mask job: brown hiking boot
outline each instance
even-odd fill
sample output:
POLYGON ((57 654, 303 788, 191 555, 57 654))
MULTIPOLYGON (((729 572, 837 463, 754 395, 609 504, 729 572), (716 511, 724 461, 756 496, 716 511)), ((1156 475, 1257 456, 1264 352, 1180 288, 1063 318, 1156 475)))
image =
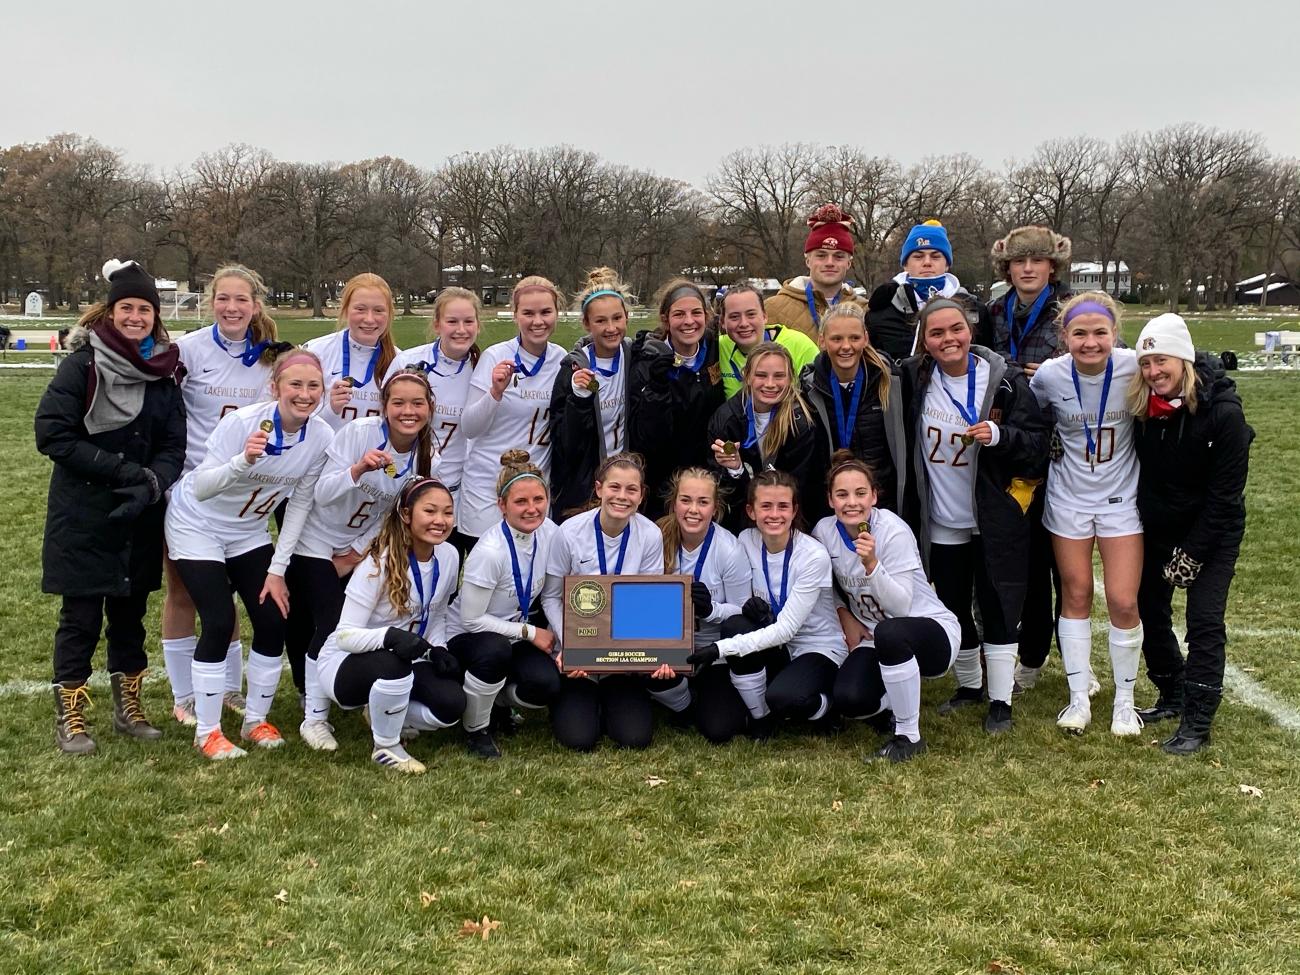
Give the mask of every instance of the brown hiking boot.
POLYGON ((112 694, 114 703, 113 726, 116 732, 131 737, 143 740, 156 740, 162 737, 162 731, 151 725, 144 714, 140 698, 144 670, 134 674, 114 673, 110 675, 112 694))
POLYGON ((92 706, 85 682, 54 684, 55 700, 55 743, 64 754, 84 755, 94 753, 96 744, 86 731, 85 710, 92 706))

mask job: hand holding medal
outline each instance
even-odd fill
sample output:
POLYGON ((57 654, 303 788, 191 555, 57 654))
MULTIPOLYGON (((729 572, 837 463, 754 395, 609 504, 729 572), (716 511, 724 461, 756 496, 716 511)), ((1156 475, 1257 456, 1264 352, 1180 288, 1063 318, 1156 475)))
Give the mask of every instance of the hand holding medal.
POLYGON ((878 562, 875 551, 876 545, 874 537, 866 528, 865 523, 858 526, 859 532, 854 541, 854 550, 863 564, 864 569, 869 573, 874 572, 878 562))
POLYGON ((244 450, 244 458, 249 464, 253 464, 257 458, 265 455, 270 433, 274 430, 274 423, 268 419, 261 422, 258 429, 253 432, 247 439, 244 450))
POLYGON ((575 392, 581 389, 593 394, 599 392, 599 384, 594 372, 587 368, 579 368, 575 366, 572 376, 572 386, 575 392))
MULTIPOLYGON (((490 392, 494 399, 500 401, 506 388, 510 383, 515 374, 515 368, 513 363, 509 361, 503 361, 496 364, 492 369, 490 392)), ((514 384, 517 385, 517 377, 514 384)))
POLYGON ((361 477, 366 473, 377 470, 384 469, 386 473, 389 468, 394 472, 388 476, 396 476, 397 471, 392 456, 388 451, 377 448, 371 448, 351 467, 351 473, 354 483, 359 482, 361 477))
POLYGON ((961 435, 960 439, 963 445, 969 446, 977 442, 982 445, 987 446, 991 444, 993 436, 992 428, 988 421, 983 421, 971 426, 961 435))
POLYGON ((349 405, 352 395, 353 381, 351 377, 342 377, 334 382, 331 386, 329 396, 329 406, 334 413, 341 416, 344 408, 349 405))
POLYGON ((739 470, 742 466, 742 461, 737 444, 733 441, 725 441, 718 439, 713 442, 711 446, 715 461, 718 465, 729 470, 739 470))

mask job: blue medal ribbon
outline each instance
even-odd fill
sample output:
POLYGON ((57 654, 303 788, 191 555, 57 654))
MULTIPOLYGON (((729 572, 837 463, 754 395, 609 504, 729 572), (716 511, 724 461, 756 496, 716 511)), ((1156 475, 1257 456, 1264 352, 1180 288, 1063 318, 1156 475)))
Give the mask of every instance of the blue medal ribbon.
MULTIPOLYGON (((979 416, 975 401, 977 370, 975 353, 968 353, 967 384, 967 402, 965 408, 953 397, 946 384, 940 378, 940 384, 945 393, 969 426, 975 426, 979 421, 979 416)), ((937 374, 940 368, 936 365, 935 370, 937 374)))
MULTIPOLYGON (((815 306, 814 291, 811 281, 807 281, 805 285, 806 302, 815 328, 820 328, 820 318, 815 306)), ((842 291, 837 291, 836 296, 828 301, 828 305, 832 306, 837 305, 842 297, 842 291)))
POLYGON ((505 520, 499 524, 505 537, 510 555, 516 598, 519 609, 521 621, 526 621, 531 603, 531 592, 534 576, 534 569, 538 546, 535 536, 529 568, 527 584, 523 581, 519 559, 511 531, 505 520))
POLYGON ((250 326, 244 337, 245 343, 244 350, 232 356, 220 336, 218 325, 214 322, 212 328, 213 341, 224 353, 232 358, 239 358, 244 366, 250 367, 256 363, 270 343, 270 339, 254 344, 252 340, 252 330, 250 326))
POLYGON ((794 532, 792 531, 785 550, 783 564, 779 601, 773 590, 768 565, 768 552, 765 544, 760 537, 763 570, 770 604, 774 614, 779 614, 787 599, 788 577, 794 542, 794 532))
POLYGON ((1095 442, 1086 417, 1086 408, 1082 402, 1080 378, 1075 363, 1071 363, 1072 379, 1082 414, 1081 420, 1085 433, 1089 462, 1094 463, 1100 460, 1097 444, 1104 421, 1106 405, 1113 375, 1114 362, 1113 357, 1108 359, 1097 413, 1097 434, 1095 442))
POLYGON ((514 356, 514 362, 517 374, 521 374, 526 378, 531 378, 537 375, 544 363, 546 358, 546 349, 537 359, 531 371, 524 367, 520 354, 522 350, 522 342, 517 339, 517 346, 514 356))
MULTIPOLYGON (((600 524, 600 514, 598 510, 593 521, 594 527, 596 547, 601 575, 607 575, 608 573, 604 544, 605 537, 600 524)), ((623 566, 630 535, 630 521, 622 533, 619 547, 619 551, 613 574, 620 575, 623 566)))
POLYGON ((860 362, 853 386, 847 416, 843 404, 843 394, 832 367, 828 366, 828 378, 830 382, 834 409, 838 447, 842 449, 849 449, 859 407, 863 388, 866 384, 865 379, 865 366, 860 362))
MULTIPOLYGON (((419 563, 413 553, 408 551, 408 560, 415 587, 420 608, 418 635, 423 637, 427 627, 430 611, 429 602, 426 602, 423 587, 423 579, 419 563)), ((432 558, 433 566, 432 582, 428 599, 432 601, 438 585, 440 573, 439 564, 436 555, 432 558)))
POLYGON ((850 535, 848 531, 840 521, 836 520, 836 526, 839 534, 849 551, 856 555, 856 550, 855 546, 856 536, 850 535))
POLYGON ((670 377, 675 379, 681 372, 684 369, 696 375, 703 366, 708 346, 706 340, 701 340, 697 353, 693 356, 691 360, 683 362, 682 366, 670 368, 669 373, 670 377))
POLYGON ((288 451, 294 446, 304 441, 308 421, 305 419, 299 431, 298 441, 286 445, 283 441, 284 436, 278 403, 273 410, 273 428, 274 442, 269 441, 265 446, 265 453, 270 456, 278 456, 288 451))
MULTIPOLYGON (((411 469, 416 456, 416 443, 413 443, 411 449, 408 453, 408 460, 406 466, 395 476, 399 478, 403 477, 409 473, 411 469)), ((386 420, 381 422, 381 429, 383 436, 382 443, 376 448, 383 451, 389 442, 389 434, 386 420)))
POLYGON ((1017 292, 1013 289, 1008 293, 1005 305, 1011 358, 1015 360, 1018 356, 1020 345, 1026 341, 1036 326, 1039 317, 1046 303, 1050 287, 1045 287, 1040 293, 1031 307, 1024 328, 1017 334, 1015 323, 1014 311, 1017 299, 1017 292))
MULTIPOLYGON (((701 573, 708 555, 715 532, 716 523, 710 522, 705 538, 702 544, 692 572, 694 581, 700 581, 701 573)), ((679 570, 685 559, 684 549, 679 545, 679 559, 678 564, 679 570)))
POLYGON ((759 438, 756 428, 756 424, 755 413, 753 407, 752 397, 746 396, 745 401, 745 407, 747 419, 747 435, 746 440, 742 443, 745 448, 751 448, 756 446, 759 438))
POLYGON ((381 347, 379 341, 375 344, 363 379, 358 380, 351 376, 350 365, 350 330, 346 330, 343 334, 342 359, 342 377, 353 379, 353 385, 358 388, 366 386, 373 378, 381 347))
POLYGON ((470 358, 468 354, 461 360, 455 373, 444 374, 436 371, 440 361, 440 338, 431 345, 432 362, 421 361, 415 365, 427 374, 432 372, 440 376, 457 376, 461 374, 470 358))
POLYGON ((615 376, 619 369, 621 358, 622 343, 620 343, 612 359, 612 364, 610 368, 606 369, 598 365, 593 342, 586 347, 588 360, 592 370, 607 378, 615 376))

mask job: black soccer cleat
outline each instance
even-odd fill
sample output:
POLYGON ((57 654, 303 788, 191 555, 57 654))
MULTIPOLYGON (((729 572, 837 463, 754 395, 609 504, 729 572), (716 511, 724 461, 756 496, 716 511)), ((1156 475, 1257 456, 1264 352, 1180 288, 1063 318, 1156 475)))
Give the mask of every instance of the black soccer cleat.
POLYGON ((1182 714, 1181 702, 1175 702, 1164 695, 1160 694, 1155 704, 1150 707, 1136 710, 1138 715, 1144 724, 1150 724, 1170 719, 1181 718, 1182 714))
POLYGON ((942 716, 947 715, 964 708, 978 705, 984 702, 984 693, 982 688, 975 688, 959 687, 953 697, 939 706, 936 712, 942 716))
POLYGON ((868 763, 886 761, 892 764, 899 764, 909 761, 927 750, 926 742, 922 738, 914 742, 903 735, 896 735, 888 741, 877 751, 864 760, 868 763))
POLYGON ((1010 704, 1000 701, 994 700, 990 702, 988 711, 984 724, 985 731, 991 735, 997 735, 1009 732, 1012 728, 1012 708, 1010 704))
POLYGON ((485 760, 501 758, 501 753, 489 729, 485 728, 472 732, 467 735, 467 751, 472 755, 485 760))

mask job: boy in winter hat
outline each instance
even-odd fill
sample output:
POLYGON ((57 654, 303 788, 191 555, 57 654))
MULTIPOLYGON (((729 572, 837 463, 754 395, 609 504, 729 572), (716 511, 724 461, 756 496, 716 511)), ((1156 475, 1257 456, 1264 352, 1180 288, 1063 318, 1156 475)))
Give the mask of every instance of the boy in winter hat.
POLYGON ((845 300, 859 304, 863 303, 845 282, 851 270, 855 243, 851 227, 852 218, 836 204, 828 203, 817 208, 808 218, 809 232, 804 244, 805 262, 810 274, 787 280, 778 293, 767 299, 764 306, 769 323, 784 325, 802 332, 816 340, 819 332, 821 319, 829 307, 845 300))

